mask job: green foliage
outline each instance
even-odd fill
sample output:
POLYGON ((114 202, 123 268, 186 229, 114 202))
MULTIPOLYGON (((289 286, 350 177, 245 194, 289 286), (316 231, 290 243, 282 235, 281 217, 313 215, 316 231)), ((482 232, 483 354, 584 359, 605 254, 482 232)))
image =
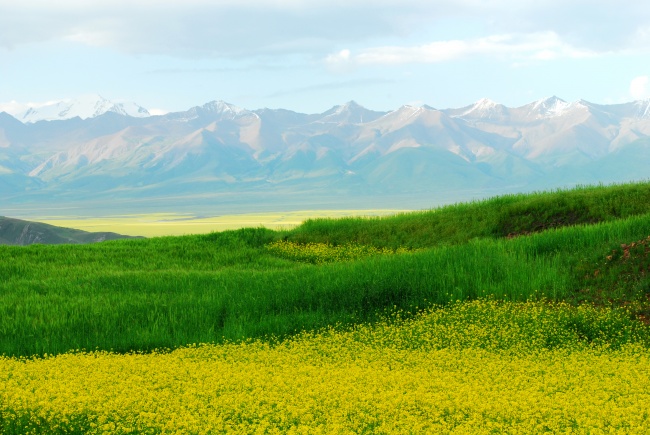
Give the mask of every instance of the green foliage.
POLYGON ((129 351, 172 348, 190 343, 290 335, 300 331, 378 320, 386 309, 398 309, 406 315, 415 314, 428 306, 487 297, 513 301, 544 299, 595 302, 628 307, 632 315, 644 316, 647 311, 648 280, 639 270, 648 257, 636 248, 629 251, 636 262, 624 261, 626 254, 603 266, 614 248, 647 239, 650 232, 650 213, 643 214, 650 183, 620 186, 583 188, 565 192, 509 196, 476 203, 446 207, 439 210, 374 219, 314 220, 288 233, 254 228, 205 235, 105 242, 101 244, 16 247, 0 247, 0 354, 23 355, 64 352, 73 349, 129 351), (593 225, 561 226, 583 220, 557 220, 556 216, 567 211, 601 222, 593 225), (553 218, 539 233, 531 224, 531 216, 553 218), (598 269, 604 281, 594 284, 585 277, 598 269), (505 231, 531 235, 508 238, 505 231), (516 223, 506 229, 498 226, 505 221, 516 223), (554 211, 553 200, 561 204, 554 211))
POLYGON ((644 214, 650 212, 650 182, 609 186, 590 186, 567 190, 529 194, 506 195, 476 202, 456 204, 428 211, 408 213, 390 217, 331 219, 310 219, 289 234, 289 240, 299 243, 330 243, 336 245, 348 243, 395 248, 416 248, 465 243, 476 238, 496 238, 529 234, 552 228, 581 224, 590 224, 609 221, 644 214))
MULTIPOLYGON (((642 300, 647 301, 650 296, 650 236, 638 240, 614 245, 611 250, 604 250, 587 261, 583 261, 577 268, 576 273, 578 277, 582 277, 580 290, 575 294, 574 299, 578 302, 586 301, 606 305, 615 305, 622 301, 631 302, 642 300)), ((647 319, 650 312, 647 307, 637 307, 643 317, 647 319)))

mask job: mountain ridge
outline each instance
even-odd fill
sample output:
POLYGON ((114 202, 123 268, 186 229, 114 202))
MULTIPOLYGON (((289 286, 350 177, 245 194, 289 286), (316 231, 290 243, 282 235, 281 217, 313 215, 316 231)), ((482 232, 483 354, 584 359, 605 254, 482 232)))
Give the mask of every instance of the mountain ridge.
POLYGON ((77 117, 81 119, 93 118, 106 113, 111 112, 127 116, 136 117, 146 117, 151 116, 148 110, 132 102, 115 102, 98 95, 83 95, 75 99, 69 99, 44 103, 36 105, 28 105, 11 113, 11 116, 24 123, 34 123, 42 121, 68 120, 77 117))
POLYGON ((276 195, 319 201, 322 196, 351 197, 418 194, 422 199, 445 192, 452 196, 491 194, 521 190, 603 182, 625 182, 649 177, 642 163, 650 164, 646 150, 650 136, 650 99, 615 105, 598 105, 582 100, 570 103, 553 96, 512 109, 485 98, 463 108, 438 110, 432 107, 406 105, 389 112, 372 111, 351 100, 319 114, 305 114, 283 109, 248 110, 220 100, 166 115, 136 117, 109 111, 91 118, 23 123, 0 113, 0 199, 9 204, 100 199, 120 202, 127 198, 215 198, 231 195, 244 202, 242 193, 257 192, 265 201, 276 195))

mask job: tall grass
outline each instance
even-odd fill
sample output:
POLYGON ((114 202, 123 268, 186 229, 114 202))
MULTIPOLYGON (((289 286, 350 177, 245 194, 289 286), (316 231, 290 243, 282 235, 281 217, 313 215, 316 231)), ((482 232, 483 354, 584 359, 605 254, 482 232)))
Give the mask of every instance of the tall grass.
POLYGON ((394 248, 416 248, 465 243, 476 238, 498 238, 517 235, 522 235, 565 226, 605 222, 650 213, 650 182, 607 186, 585 186, 570 190, 501 196, 485 200, 452 205, 433 210, 402 214, 390 217, 325 219, 308 220, 289 234, 288 239, 299 243, 329 243, 336 244, 355 243, 394 248))
POLYGON ((216 342, 266 336, 283 336, 305 329, 318 329, 329 325, 373 321, 388 308, 414 313, 429 305, 489 296, 516 301, 539 298, 568 299, 581 287, 580 264, 604 257, 615 246, 647 236, 650 229, 650 214, 591 226, 568 227, 512 239, 475 239, 465 244, 441 246, 412 253, 369 257, 355 261, 310 265, 278 258, 262 247, 273 240, 287 235, 263 229, 251 229, 200 236, 162 238, 138 241, 119 241, 87 246, 60 246, 4 247, 0 249, 0 354, 23 355, 64 352, 73 349, 129 351, 178 346, 196 342, 216 342))

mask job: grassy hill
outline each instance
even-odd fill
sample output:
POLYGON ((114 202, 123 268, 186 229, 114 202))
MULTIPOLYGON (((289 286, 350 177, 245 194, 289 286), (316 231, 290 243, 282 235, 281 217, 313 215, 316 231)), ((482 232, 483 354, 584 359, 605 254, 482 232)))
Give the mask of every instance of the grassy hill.
POLYGON ((24 246, 32 244, 78 244, 93 243, 111 240, 115 240, 135 237, 122 235, 111 232, 89 232, 73 229, 60 227, 42 223, 27 221, 0 216, 0 245, 13 245, 24 246))
POLYGON ((203 235, 114 241, 91 245, 0 247, 0 354, 25 355, 66 352, 71 349, 110 349, 120 352, 174 347, 197 342, 218 342, 256 337, 283 337, 306 330, 376 321, 388 311, 399 309, 410 316, 431 305, 487 297, 516 301, 543 298, 626 308, 634 318, 645 319, 649 312, 650 182, 501 197, 390 217, 310 220, 290 232, 253 228, 203 235))
POLYGON ((607 222, 650 213, 650 183, 640 183, 605 186, 584 186, 571 190, 499 196, 486 200, 452 205, 432 210, 398 215, 393 217, 368 219, 364 218, 323 219, 309 220, 289 234, 290 239, 300 243, 313 242, 324 242, 338 244, 351 242, 396 248, 402 246, 413 248, 430 248, 435 246, 461 244, 477 238, 497 239, 526 235, 560 227, 607 222))

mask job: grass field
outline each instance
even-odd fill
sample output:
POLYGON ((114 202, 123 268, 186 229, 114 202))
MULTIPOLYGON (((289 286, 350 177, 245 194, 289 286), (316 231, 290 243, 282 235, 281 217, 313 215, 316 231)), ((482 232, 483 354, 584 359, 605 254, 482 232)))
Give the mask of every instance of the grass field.
POLYGON ((49 216, 44 217, 30 218, 30 220, 68 228, 73 228, 91 232, 113 232, 126 235, 151 237, 202 234, 218 231, 232 230, 249 227, 263 227, 280 230, 294 228, 306 220, 316 218, 335 218, 357 216, 382 216, 405 212, 404 210, 304 210, 270 213, 250 213, 203 217, 186 214, 158 213, 130 215, 107 216, 102 218, 90 217, 49 216))
POLYGON ((290 229, 247 228, 199 235, 115 241, 91 245, 0 247, 0 374, 0 433, 325 433, 648 433, 650 429, 650 375, 647 356, 650 349, 650 182, 501 197, 427 211, 373 217, 315 218, 290 229))

